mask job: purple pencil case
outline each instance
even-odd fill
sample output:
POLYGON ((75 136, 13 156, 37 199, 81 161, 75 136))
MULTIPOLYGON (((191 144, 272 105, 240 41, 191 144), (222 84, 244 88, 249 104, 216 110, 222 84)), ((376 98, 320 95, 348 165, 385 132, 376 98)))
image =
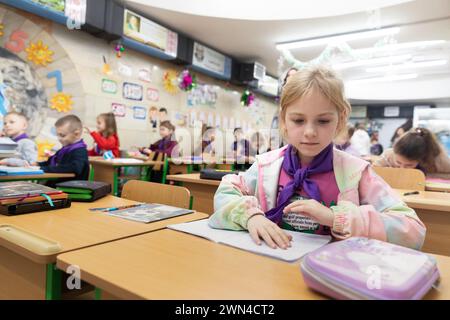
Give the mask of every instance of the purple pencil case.
POLYGON ((330 297, 338 299, 350 299, 354 300, 373 299, 388 300, 392 299, 401 300, 417 300, 422 298, 438 280, 440 276, 436 261, 433 257, 419 251, 377 240, 358 237, 354 237, 345 240, 332 243, 322 247, 306 255, 301 263, 301 270, 305 282, 310 288, 330 297))

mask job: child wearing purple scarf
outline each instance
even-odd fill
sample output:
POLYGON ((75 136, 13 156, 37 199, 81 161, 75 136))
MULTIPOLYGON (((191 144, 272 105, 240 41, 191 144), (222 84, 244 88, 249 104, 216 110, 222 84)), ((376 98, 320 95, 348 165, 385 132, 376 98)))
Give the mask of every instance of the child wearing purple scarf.
POLYGON ((26 132, 28 125, 28 121, 27 117, 23 114, 15 111, 11 111, 5 115, 4 120, 3 118, 4 123, 3 130, 6 136, 10 138, 17 143, 17 150, 18 158, 7 158, 0 161, 0 165, 15 166, 25 166, 29 164, 37 161, 38 154, 36 145, 33 140, 29 138, 26 132))
POLYGON ((287 249, 291 244, 292 237, 283 230, 321 234, 328 234, 338 240, 356 236, 378 239, 413 248, 420 249, 424 241, 426 229, 413 209, 409 208, 389 185, 376 175, 369 163, 357 157, 352 156, 333 147, 333 140, 345 127, 351 108, 349 102, 345 99, 343 83, 332 70, 319 66, 312 66, 299 71, 292 75, 284 86, 281 97, 280 126, 283 137, 289 144, 285 147, 256 156, 256 161, 249 170, 238 175, 228 175, 224 177, 215 194, 214 201, 214 213, 209 219, 209 225, 214 228, 236 230, 247 230, 255 243, 260 244, 264 241, 269 247, 287 249))
POLYGON ((161 139, 154 143, 148 148, 141 148, 140 151, 145 154, 149 154, 152 152, 158 152, 166 154, 169 157, 175 157, 179 156, 177 149, 178 143, 173 137, 175 130, 175 126, 171 124, 169 120, 165 120, 160 123, 160 130, 159 128, 161 139))
MULTIPOLYGON (((89 173, 89 163, 86 145, 81 138, 83 128, 81 120, 76 115, 67 115, 57 120, 55 124, 56 132, 58 139, 62 146, 57 152, 46 161, 37 163, 44 172, 53 173, 75 173, 73 180, 87 180, 89 173)), ((61 182, 64 180, 60 180, 56 182, 61 182)))

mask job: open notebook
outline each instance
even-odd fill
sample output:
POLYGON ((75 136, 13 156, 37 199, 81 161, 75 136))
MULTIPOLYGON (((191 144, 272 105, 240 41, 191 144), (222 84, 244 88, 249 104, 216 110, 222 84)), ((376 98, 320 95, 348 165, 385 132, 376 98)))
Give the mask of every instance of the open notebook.
POLYGON ((285 250, 279 248, 275 249, 270 248, 264 243, 260 245, 255 244, 247 231, 234 231, 214 229, 209 227, 207 219, 197 221, 179 224, 169 225, 168 228, 179 231, 192 234, 211 240, 215 242, 224 244, 255 253, 272 257, 287 261, 294 261, 299 259, 304 255, 323 246, 331 241, 331 236, 317 235, 283 230, 288 234, 292 235, 293 239, 291 243, 291 247, 285 250))
POLYGON ((139 222, 147 223, 151 222, 165 219, 186 214, 194 212, 193 210, 186 209, 164 205, 162 204, 151 203, 147 204, 144 204, 130 208, 118 210, 110 211, 105 214, 109 215, 139 222))

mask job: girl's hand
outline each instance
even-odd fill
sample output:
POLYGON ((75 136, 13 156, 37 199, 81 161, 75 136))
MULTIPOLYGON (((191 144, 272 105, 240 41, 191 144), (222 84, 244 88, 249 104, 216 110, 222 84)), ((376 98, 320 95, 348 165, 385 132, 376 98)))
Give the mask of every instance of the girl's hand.
POLYGON ((292 240, 292 236, 287 234, 277 225, 262 215, 256 215, 250 217, 247 223, 247 228, 249 232, 251 237, 256 244, 261 245, 261 237, 267 245, 275 250, 278 246, 283 249, 286 249, 291 246, 290 241, 292 240))
POLYGON ((307 200, 300 200, 293 202, 287 206, 283 209, 283 213, 293 212, 298 213, 302 215, 307 216, 313 219, 322 225, 332 227, 333 225, 334 215, 332 210, 319 203, 319 202, 313 199, 307 200))
POLYGON ((85 125, 84 129, 86 133, 90 134, 91 132, 91 130, 87 127, 85 125))
POLYGON ((147 148, 143 148, 141 152, 148 155, 149 154, 152 152, 151 150, 147 148))

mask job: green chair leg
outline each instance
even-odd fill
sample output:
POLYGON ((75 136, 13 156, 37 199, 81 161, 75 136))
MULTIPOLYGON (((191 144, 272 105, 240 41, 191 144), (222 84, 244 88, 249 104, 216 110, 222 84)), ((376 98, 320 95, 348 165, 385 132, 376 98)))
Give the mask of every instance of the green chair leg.
POLYGON ((61 297, 61 285, 62 273, 61 271, 57 269, 55 264, 47 264, 46 277, 46 297, 45 295, 46 300, 59 300, 61 297))
POLYGON ((95 298, 93 299, 97 300, 101 300, 102 298, 102 291, 101 289, 96 287, 94 293, 95 291, 95 298))
POLYGON ((168 172, 169 164, 169 160, 167 157, 164 161, 163 171, 162 178, 162 184, 165 184, 166 182, 166 177, 168 172))

